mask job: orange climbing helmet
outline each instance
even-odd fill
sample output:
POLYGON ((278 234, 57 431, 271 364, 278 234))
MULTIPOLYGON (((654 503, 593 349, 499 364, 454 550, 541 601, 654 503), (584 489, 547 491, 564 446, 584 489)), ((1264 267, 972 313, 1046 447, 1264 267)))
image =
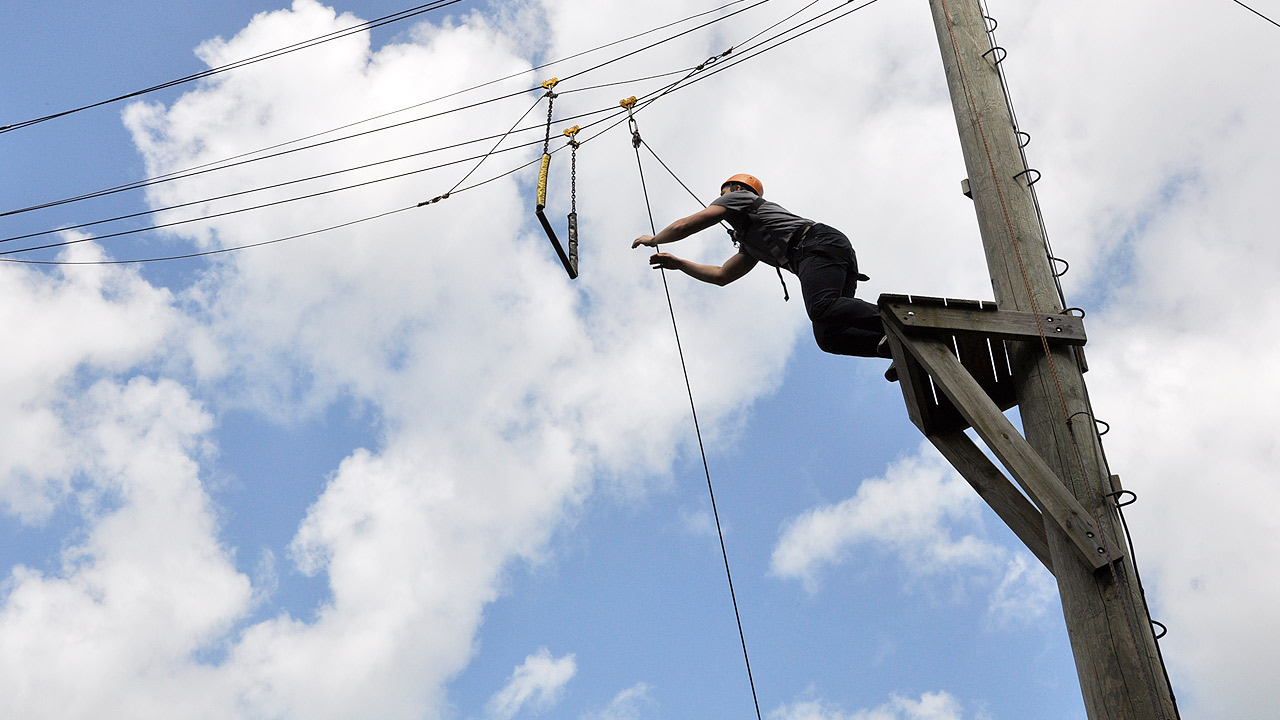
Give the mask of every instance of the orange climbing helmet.
POLYGON ((763 183, 755 176, 748 174, 735 174, 722 183, 721 190, 727 185, 731 183, 740 183, 753 189, 758 196, 763 196, 763 183))

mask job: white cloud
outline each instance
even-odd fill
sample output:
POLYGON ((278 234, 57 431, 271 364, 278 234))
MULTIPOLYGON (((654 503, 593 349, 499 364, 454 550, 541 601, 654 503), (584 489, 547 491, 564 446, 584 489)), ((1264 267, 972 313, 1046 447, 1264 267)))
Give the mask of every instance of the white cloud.
MULTIPOLYGON (((714 515, 708 510, 701 509, 695 510, 685 508, 680 511, 680 517, 685 531, 692 535, 712 539, 718 541, 719 535, 714 515)), ((722 526, 723 533, 728 534, 729 528, 722 526)))
POLYGON ((545 647, 527 657, 524 663, 516 668, 507 684, 491 698, 487 706, 487 716, 501 720, 508 720, 516 715, 530 702, 537 711, 545 710, 557 702, 565 686, 576 673, 576 663, 573 654, 554 659, 545 647))
POLYGON ((822 701, 810 700, 783 706, 770 713, 770 720, 963 720, 961 705, 955 697, 944 691, 923 693, 918 700, 895 695, 887 702, 874 708, 846 713, 822 701))
MULTIPOLYGON (((1274 470, 1279 459, 1273 430, 1280 422, 1273 400, 1280 392, 1270 366, 1275 342, 1256 335, 1249 319, 1257 307, 1278 307, 1280 296, 1273 287, 1259 288, 1239 297, 1223 290, 1214 322, 1201 325, 1192 333, 1172 322, 1137 327, 1118 316, 1104 340, 1106 351, 1093 353, 1099 366, 1093 385, 1106 400, 1097 411, 1114 429, 1107 437, 1112 468, 1139 497, 1137 503, 1126 508, 1154 617, 1170 628, 1161 644, 1183 708, 1215 707, 1213 715, 1266 718, 1280 699, 1280 691, 1251 669, 1271 662, 1257 639, 1280 633, 1280 622, 1271 611, 1280 592, 1280 581, 1273 571, 1273 559, 1280 550, 1280 524, 1273 510, 1280 505, 1274 470), (1247 350, 1237 343, 1246 336, 1254 337, 1247 350)), ((1173 310, 1185 301, 1181 294, 1148 296, 1143 309, 1175 319, 1191 313, 1173 310)))
POLYGON ((923 445, 919 455, 893 462, 883 478, 864 479, 854 496, 838 503, 819 506, 787 522, 772 554, 771 571, 779 577, 800 579, 811 592, 816 589, 820 568, 842 562, 852 548, 858 545, 877 546, 895 553, 916 572, 935 573, 967 567, 987 567, 1002 549, 971 533, 959 534, 956 527, 959 523, 973 524, 978 518, 979 499, 954 470, 929 447, 923 445))
MULTIPOLYGON (((537 559, 563 515, 602 479, 634 483, 639 472, 666 470, 673 450, 692 447, 683 384, 658 279, 617 233, 620 227, 644 228, 638 197, 585 191, 614 185, 626 142, 607 151, 601 142, 580 164, 585 278, 571 286, 529 220, 523 186, 509 178, 423 209, 331 234, 220 258, 177 302, 128 273, 70 269, 61 286, 32 273, 6 273, 70 304, 84 298, 106 308, 59 362, 13 368, 5 376, 28 388, 46 427, 42 454, 6 476, 6 501, 14 511, 44 518, 58 502, 80 501, 97 491, 70 484, 77 471, 110 478, 97 455, 140 463, 163 434, 140 426, 113 444, 86 445, 98 431, 76 407, 56 408, 58 381, 80 367, 131 376, 155 355, 173 379, 105 381, 117 406, 152 388, 154 425, 187 439, 168 441, 168 465, 136 468, 113 510, 84 518, 90 540, 57 577, 18 570, 0 616, 15 653, 40 637, 68 639, 6 662, 22 671, 0 674, 0 696, 14 716, 154 713, 158 717, 430 718, 448 705, 444 686, 470 662, 484 607, 498 596, 503 569, 520 558, 537 559), (267 560, 253 588, 218 542, 218 527, 199 479, 198 447, 210 430, 193 390, 206 394, 215 411, 244 409, 286 423, 346 399, 366 408, 379 424, 377 446, 351 449, 307 512, 288 551, 300 570, 326 579, 331 597, 305 620, 284 613, 251 623, 249 613, 272 592, 275 574, 267 560), (60 448, 93 448, 93 465, 53 464, 60 448), (76 645, 79 622, 109 627, 108 641, 76 645), (130 588, 160 588, 151 604, 115 601, 130 588), (166 551, 136 564, 134 553, 167 541, 166 551), (183 521, 183 534, 168 541, 159 531, 183 521), (93 278, 116 279, 108 293, 93 278)), ((172 104, 132 106, 125 117, 153 175, 195 165, 407 104, 442 91, 423 79, 446 69, 460 87, 528 66, 490 26, 474 15, 455 27, 411 32, 418 45, 397 44, 372 53, 355 38, 212 79, 172 104)), ((769 283, 745 283, 729 292, 675 291, 705 432, 714 439, 722 423, 776 384, 798 327, 794 306, 782 306, 769 283), (769 317, 782 328, 775 334, 745 332, 769 317)), ((365 162, 505 129, 531 100, 523 97, 388 133, 149 189, 151 203, 166 205, 365 162)), ((267 240, 418 202, 446 190, 467 170, 461 166, 375 187, 181 228, 177 236, 211 248, 267 240)), ((312 1, 298 0, 291 11, 261 14, 237 36, 203 45, 200 55, 214 65, 352 24, 312 1)), ((513 155, 492 158, 474 179, 512 167, 513 155)), ((367 174, 310 183, 311 191, 366 178, 367 174)), ((644 698, 636 689, 609 712, 624 713, 644 698)), ((529 701, 554 695, 548 684, 529 701)))
POLYGON ((193 656, 214 645, 251 604, 249 580, 235 571, 229 552, 216 541, 216 521, 191 456, 211 421, 177 383, 136 378, 123 385, 104 380, 95 384, 65 409, 75 420, 88 486, 76 492, 84 514, 93 520, 86 539, 65 549, 61 568, 51 574, 20 566, 11 570, 0 615, 0 663, 5 691, 0 697, 0 714, 7 716, 93 717, 97 716, 172 717, 187 714, 193 706, 209 713, 230 712, 231 707, 193 656))
POLYGON ((1280 588, 1272 560, 1280 551, 1280 493, 1275 482, 1279 384, 1271 367, 1280 342, 1262 328, 1280 306, 1276 278, 1280 254, 1268 208, 1273 202, 1280 98, 1256 77, 1237 68, 1274 66, 1280 58, 1274 27, 1236 6, 1205 13, 1193 2, 1127 4, 1099 28, 1083 32, 1085 6, 1063 10, 1047 2, 1010 6, 1031 24, 1026 42, 1043 43, 1018 65, 1028 78, 1013 87, 1022 104, 1036 109, 1030 120, 1055 139, 1037 149, 1042 166, 1056 169, 1041 198, 1058 209, 1047 218, 1075 269, 1065 277, 1069 291, 1088 282, 1108 303, 1088 315, 1090 387, 1098 415, 1113 428, 1105 439, 1111 467, 1140 498, 1127 511, 1153 614, 1170 628, 1161 644, 1183 714, 1191 717, 1269 718, 1280 701, 1280 689, 1270 678, 1273 662, 1259 639, 1280 634, 1280 622, 1273 610, 1280 588), (1231 49, 1230 59, 1204 63, 1203 48, 1231 49), (1032 83, 1032 73, 1063 82, 1032 83), (1153 42, 1132 43, 1135 34, 1150 34, 1153 42))
MULTIPOLYGON (((512 559, 538 556, 563 513, 602 482, 639 483, 688 447, 682 386, 657 279, 624 244, 647 226, 627 142, 590 142, 579 157, 584 277, 569 285, 527 217, 527 187, 507 180, 377 224, 223 258, 180 301, 128 271, 81 268, 46 275, 0 265, 0 311, 12 351, 0 359, 0 506, 26 523, 41 523, 62 506, 84 513, 59 569, 14 568, 0 610, 0 708, 12 716, 425 717, 441 711, 445 686, 470 659, 480 616, 512 559), (255 592, 218 542, 218 523, 199 480, 212 415, 234 406, 282 420, 323 410, 340 397, 361 404, 379 421, 377 446, 351 450, 300 526, 291 557, 328 581, 333 597, 310 622, 284 615, 239 628, 255 592), (212 646, 227 656, 217 664, 192 659, 212 646)), ((1230 6, 1209 12, 1188 1, 1111 6, 1101 24, 1094 5, 1029 2, 995 8, 1021 119, 1036 138, 1029 148, 1056 248, 1072 262, 1068 293, 1097 289, 1101 306, 1088 319, 1094 400, 1114 429, 1107 442, 1114 468, 1143 499, 1129 510, 1154 609, 1172 630, 1163 644, 1184 709, 1208 717, 1269 718, 1280 701, 1264 639, 1280 631, 1273 609, 1280 587, 1268 561, 1279 553, 1274 355, 1279 343, 1264 331, 1280 300, 1273 281, 1280 264, 1270 216, 1280 103, 1256 70, 1280 63, 1273 28, 1230 6)), ((793 208, 849 231, 874 282, 863 290, 987 297, 970 203, 957 192, 963 173, 925 6, 877 6, 829 32, 843 42, 795 43, 641 115, 646 139, 696 188, 714 188, 728 169, 756 172, 793 208)), ((635 30, 618 3, 509 5, 502 32, 474 17, 447 28, 424 28, 377 52, 350 40, 214 78, 170 106, 137 106, 126 116, 153 173, 243 152, 527 67, 525 38, 543 38, 553 56, 635 30)), ((989 544, 958 529, 973 521, 977 498, 934 459, 902 461, 844 502, 815 509, 786 528, 774 556, 774 572, 810 583, 854 546, 884 547, 923 572, 973 566, 989 544)), ((791 345, 805 325, 796 304, 778 303, 776 281, 759 271, 729 289, 673 284, 704 430, 729 434, 735 414, 779 384, 791 345)), ((157 206, 394 156, 464 136, 503 131, 532 98, 518 98, 473 115, 453 116, 330 148, 320 159, 304 154, 152 189, 157 206)), ((209 247, 265 240, 413 203, 447 190, 464 170, 454 169, 222 221, 183 233, 209 247)), ((302 0, 289 12, 262 14, 238 37, 204 45, 201 56, 218 63, 351 24, 330 10, 302 0)), ((994 553, 1006 579, 992 601, 993 618, 1032 610, 1043 589, 1035 569, 994 553)), ((747 26, 608 70, 610 80, 683 65, 723 50, 747 26)), ((890 718, 958 715, 941 694, 883 705, 890 718)), ((653 183, 656 214, 667 218, 690 207, 682 192, 653 183)), ((729 252, 724 239, 698 239, 686 253, 717 260, 729 252)), ((586 93, 562 98, 564 112, 617 102, 586 93)), ((686 15, 684 2, 647 5, 654 18, 686 15)), ((837 718, 833 709, 798 704, 787 710, 837 718)), ((563 160, 557 156, 556 197, 564 197, 563 160)), ((70 253, 83 260, 101 251, 84 244, 70 253)))
POLYGON ((652 687, 642 682, 625 689, 617 694, 606 707, 599 710, 586 713, 582 716, 583 720, 640 720, 651 717, 657 717, 656 702, 652 696, 652 687))
MULTIPOLYGON (((12 351, 0 354, 0 506, 28 522, 40 522, 71 492, 70 481, 86 462, 72 445, 74 416, 68 417, 58 406, 69 401, 73 374, 79 370, 92 373, 112 372, 151 359, 178 320, 167 291, 149 286, 134 272, 108 268, 70 269, 58 275, 46 275, 8 264, 0 266, 0 296, 4 297, 2 316, 6 329, 6 344, 12 351)), ((62 257, 77 261, 91 261, 104 257, 92 243, 69 247, 62 257)))
POLYGON ((894 553, 899 562, 917 575, 977 572, 992 583, 988 617, 997 626, 1023 626, 1039 618, 1057 604, 1057 585, 1053 578, 1032 556, 1022 550, 1014 551, 983 538, 979 496, 927 443, 921 445, 917 455, 894 462, 883 477, 864 480, 854 495, 838 503, 820 505, 786 522, 771 557, 771 571, 775 576, 799 580, 810 594, 819 588, 822 568, 846 562, 856 547, 871 547, 894 553))
POLYGON ((1029 623, 1042 617, 1058 605, 1058 588, 1054 578, 1039 561, 1028 553, 1019 551, 1008 556, 1005 574, 991 594, 988 610, 989 618, 998 625, 1023 624, 1029 623))

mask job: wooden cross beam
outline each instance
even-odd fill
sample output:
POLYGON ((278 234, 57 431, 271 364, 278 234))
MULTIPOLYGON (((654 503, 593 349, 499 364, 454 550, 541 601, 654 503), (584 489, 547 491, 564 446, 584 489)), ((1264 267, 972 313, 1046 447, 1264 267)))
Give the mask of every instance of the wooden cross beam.
POLYGON ((999 311, 993 303, 881 295, 879 306, 910 418, 1048 569, 1053 570, 1044 529, 1045 517, 1056 523, 1094 570, 1108 566, 1106 547, 1114 560, 1121 545, 1106 537, 1084 508, 1002 412, 1015 405, 1012 370, 1008 358, 1007 341, 1042 341, 1041 330, 1048 342, 1082 346, 1086 339, 1079 317, 999 311), (1021 493, 963 431, 971 426, 1026 494, 1021 493))

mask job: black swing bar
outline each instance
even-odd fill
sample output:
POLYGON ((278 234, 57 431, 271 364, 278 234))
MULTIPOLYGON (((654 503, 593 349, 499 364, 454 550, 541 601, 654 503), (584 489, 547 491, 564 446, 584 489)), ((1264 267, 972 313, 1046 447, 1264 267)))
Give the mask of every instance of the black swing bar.
POLYGON ((549 150, 553 103, 556 96, 553 90, 558 81, 555 77, 541 84, 546 89, 549 102, 546 139, 542 156, 537 187, 536 216, 552 244, 570 279, 576 279, 578 275, 578 235, 576 205, 576 151, 579 145, 575 137, 580 128, 576 125, 564 131, 574 154, 573 178, 575 185, 573 192, 574 198, 568 218, 568 253, 562 246, 554 229, 545 214, 548 174, 551 157, 549 150))
POLYGON ((536 215, 553 246, 570 279, 575 279, 578 275, 578 240, 577 211, 568 213, 568 253, 562 246, 553 227, 545 215, 544 211, 546 204, 546 189, 550 158, 550 154, 544 153, 541 163, 537 192, 536 215))

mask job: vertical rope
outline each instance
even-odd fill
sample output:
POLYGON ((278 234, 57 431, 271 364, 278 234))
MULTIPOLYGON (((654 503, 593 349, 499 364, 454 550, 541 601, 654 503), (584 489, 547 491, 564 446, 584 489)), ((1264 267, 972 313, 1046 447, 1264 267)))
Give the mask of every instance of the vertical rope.
MULTIPOLYGON (((761 712, 750 663, 749 656, 732 577, 706 454, 686 363, 681 343, 665 268, 660 270, 678 352, 690 405, 692 416, 720 545, 729 588, 757 719, 762 720, 761 712)), ((641 183, 652 234, 657 234, 640 155, 639 148, 643 141, 640 136, 634 117, 630 115, 629 120, 641 183)))

